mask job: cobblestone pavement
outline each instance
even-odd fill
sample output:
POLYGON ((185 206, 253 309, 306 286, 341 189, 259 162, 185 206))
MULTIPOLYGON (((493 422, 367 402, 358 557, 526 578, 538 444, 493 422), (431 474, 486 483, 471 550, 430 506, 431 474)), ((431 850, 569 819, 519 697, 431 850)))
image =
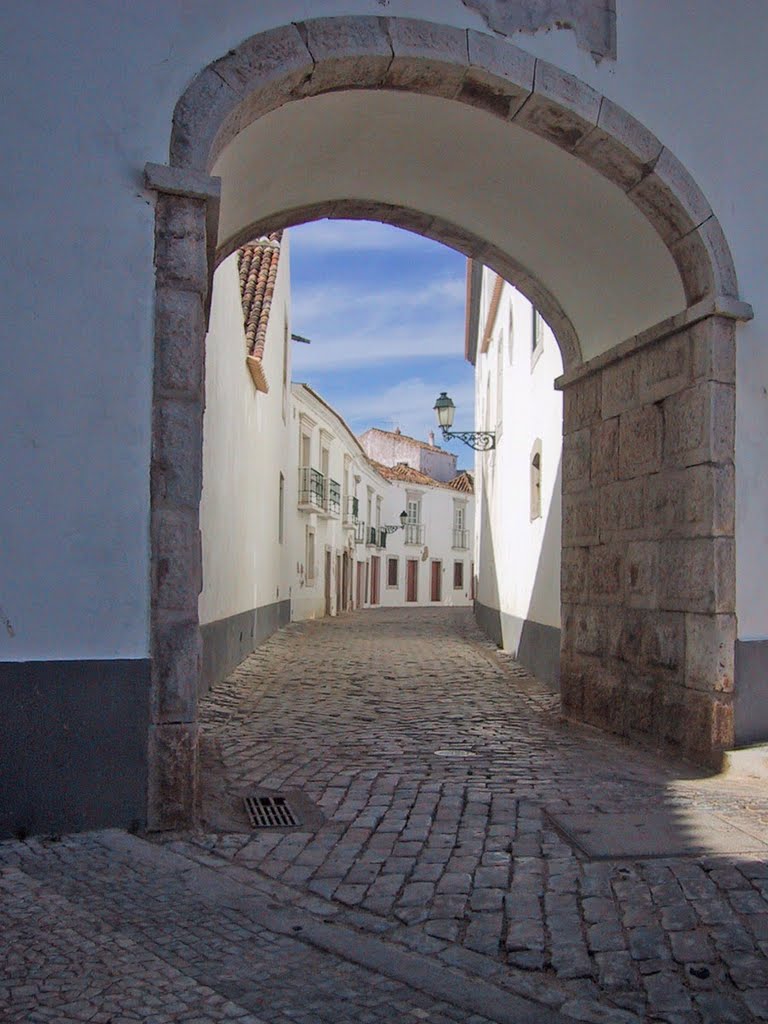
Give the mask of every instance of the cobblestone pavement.
POLYGON ((207 827, 199 832, 145 839, 112 832, 0 844, 0 1021, 174 1022, 428 1022, 665 1021, 675 1024, 768 1020, 768 860, 761 854, 591 861, 564 840, 549 816, 581 812, 604 817, 623 811, 663 812, 674 824, 689 808, 717 811, 755 837, 768 837, 768 799, 763 785, 703 775, 637 751, 598 733, 559 722, 556 698, 479 635, 464 610, 382 610, 287 627, 274 636, 202 702, 207 827), (287 792, 303 823, 294 830, 252 832, 241 811, 241 794, 263 789, 287 792))

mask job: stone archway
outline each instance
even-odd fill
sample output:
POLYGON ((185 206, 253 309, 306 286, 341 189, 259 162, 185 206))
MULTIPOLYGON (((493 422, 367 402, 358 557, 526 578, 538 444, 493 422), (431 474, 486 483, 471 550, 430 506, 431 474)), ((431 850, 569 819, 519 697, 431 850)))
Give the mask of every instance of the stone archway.
POLYGON ((222 254, 254 232, 329 215, 384 219, 427 235, 490 264, 542 309, 563 349, 565 398, 562 700, 568 713, 617 731, 671 743, 698 760, 713 761, 732 738, 734 613, 733 500, 734 321, 752 315, 740 301, 733 263, 723 232, 704 195, 674 155, 626 111, 556 67, 492 36, 409 19, 340 16, 285 26, 251 37, 200 73, 177 103, 168 166, 148 165, 145 184, 156 193, 156 306, 152 476, 152 721, 149 746, 151 826, 174 827, 193 819, 197 787, 196 687, 200 654, 197 602, 202 577, 199 527, 205 322, 217 252, 219 184, 209 171, 230 142, 251 123, 295 101, 345 90, 392 90, 442 98, 471 107, 547 140, 610 180, 637 207, 662 239, 679 274, 688 308, 584 364, 569 315, 542 281, 513 258, 455 223, 422 211, 360 197, 271 212, 267 222, 240 224, 240 233, 226 240, 222 254))

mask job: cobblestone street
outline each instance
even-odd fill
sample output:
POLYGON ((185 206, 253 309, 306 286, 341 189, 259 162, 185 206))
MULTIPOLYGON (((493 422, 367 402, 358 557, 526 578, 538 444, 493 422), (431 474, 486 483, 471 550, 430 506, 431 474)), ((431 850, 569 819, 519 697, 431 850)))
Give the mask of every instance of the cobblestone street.
POLYGON ((122 1022, 297 1021, 543 1022, 561 1020, 726 1024, 768 1019, 768 799, 763 782, 707 776, 559 719, 557 698, 483 638, 466 610, 370 610, 335 619, 293 625, 277 633, 201 703, 205 826, 198 832, 142 838, 114 832, 0 844, 1 1021, 122 1022), (653 816, 689 855, 586 856, 554 822, 578 814, 607 825, 626 814, 653 816), (295 829, 253 831, 247 824, 241 797, 251 793, 285 793, 301 821, 295 829), (689 821, 697 814, 714 823, 711 840, 694 836, 689 821), (727 832, 733 852, 723 852, 716 829, 727 832))

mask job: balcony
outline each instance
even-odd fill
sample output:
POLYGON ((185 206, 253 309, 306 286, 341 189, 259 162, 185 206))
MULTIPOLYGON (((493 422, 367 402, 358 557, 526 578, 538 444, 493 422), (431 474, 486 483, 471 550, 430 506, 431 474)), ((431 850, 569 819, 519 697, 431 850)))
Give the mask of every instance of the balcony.
POLYGON ((323 474, 311 467, 300 467, 298 485, 298 509, 306 511, 324 511, 325 483, 323 474))
POLYGON ((469 531, 465 529, 455 529, 454 527, 452 534, 452 547, 455 549, 468 549, 468 535, 469 531))
POLYGON ((358 521, 355 525, 355 544, 365 544, 367 539, 366 528, 366 524, 362 521, 358 521))
POLYGON ((366 540, 367 546, 377 547, 378 545, 379 530, 375 527, 369 527, 368 531, 367 542, 366 540))
POLYGON ((351 528, 356 527, 358 523, 359 502, 357 497, 347 496, 344 503, 343 525, 351 528))
POLYGON ((341 511, 341 491, 340 484, 336 481, 329 478, 326 482, 326 495, 325 510, 329 516, 339 517, 341 511))
POLYGON ((405 524, 405 530, 404 545, 424 545, 424 525, 419 523, 409 523, 405 524))

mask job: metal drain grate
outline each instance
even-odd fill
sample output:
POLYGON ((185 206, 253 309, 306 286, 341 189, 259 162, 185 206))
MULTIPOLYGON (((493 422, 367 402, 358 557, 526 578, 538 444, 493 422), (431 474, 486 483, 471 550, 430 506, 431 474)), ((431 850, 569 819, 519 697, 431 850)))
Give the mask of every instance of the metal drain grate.
POLYGON ((246 796, 244 800, 247 813, 252 828, 273 828, 298 826, 299 822, 284 796, 246 796))

